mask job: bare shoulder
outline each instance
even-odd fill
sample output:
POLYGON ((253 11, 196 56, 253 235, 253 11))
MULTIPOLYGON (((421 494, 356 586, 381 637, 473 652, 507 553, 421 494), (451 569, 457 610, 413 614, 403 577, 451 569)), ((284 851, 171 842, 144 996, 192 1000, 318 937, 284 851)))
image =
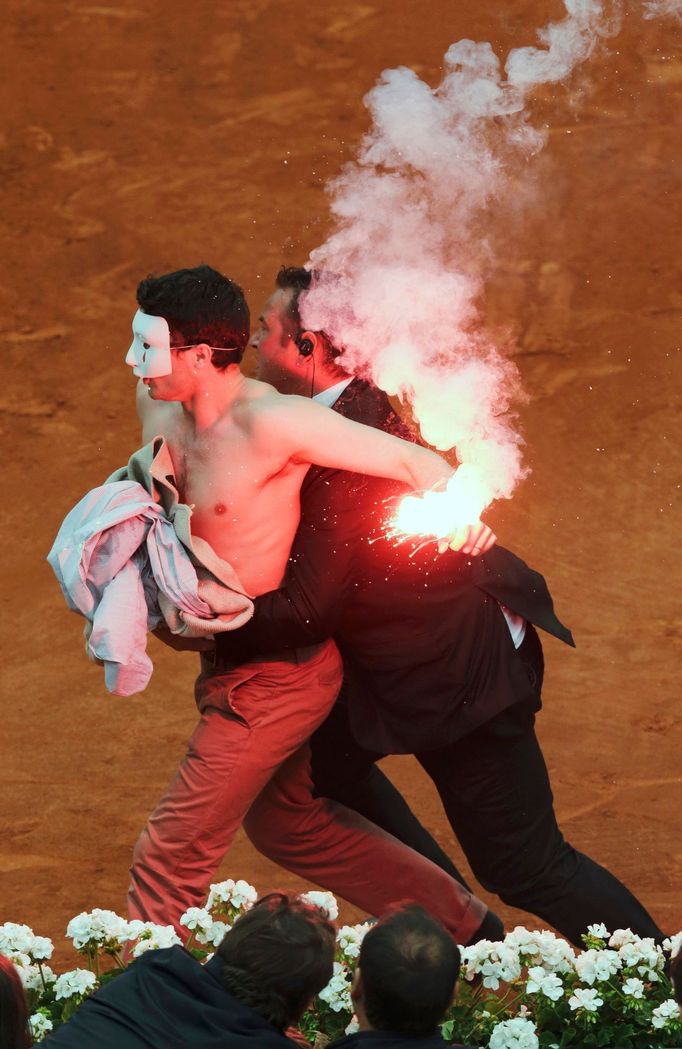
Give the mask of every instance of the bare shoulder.
POLYGON ((310 401, 305 398, 294 395, 282 395, 272 386, 259 380, 248 380, 237 408, 243 420, 255 434, 267 434, 286 425, 290 421, 293 426, 302 413, 310 409, 310 401))

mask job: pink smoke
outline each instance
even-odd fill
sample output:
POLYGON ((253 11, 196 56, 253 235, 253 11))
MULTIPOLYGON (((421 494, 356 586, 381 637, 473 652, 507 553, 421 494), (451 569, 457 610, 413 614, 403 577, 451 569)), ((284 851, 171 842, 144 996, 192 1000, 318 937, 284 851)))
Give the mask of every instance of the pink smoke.
POLYGON ((485 277, 495 263, 485 235, 486 207, 505 198, 529 159, 543 147, 545 134, 530 125, 527 103, 536 85, 563 81, 590 55, 601 38, 617 31, 619 0, 608 6, 600 0, 564 0, 567 17, 538 31, 540 46, 511 50, 503 70, 490 44, 463 40, 452 45, 444 56, 444 78, 432 89, 408 68, 386 70, 364 100, 373 119, 356 158, 329 187, 335 229, 325 243, 311 253, 309 266, 331 277, 316 282, 300 304, 305 327, 325 331, 344 352, 344 365, 409 404, 425 440, 441 450, 456 449, 458 460, 474 468, 484 491, 483 505, 497 498, 509 498, 527 470, 522 464, 521 439, 511 410, 522 394, 517 368, 484 331, 479 303, 485 277))

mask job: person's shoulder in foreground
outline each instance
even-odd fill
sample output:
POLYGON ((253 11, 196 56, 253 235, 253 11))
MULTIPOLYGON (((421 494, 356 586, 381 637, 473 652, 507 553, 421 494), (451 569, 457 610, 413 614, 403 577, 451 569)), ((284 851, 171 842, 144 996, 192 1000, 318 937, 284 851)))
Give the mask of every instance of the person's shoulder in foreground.
POLYGON ((180 946, 148 952, 84 1003, 68 1022, 42 1042, 46 1049, 184 1049, 292 1049, 284 1030, 298 1022, 309 1002, 332 977, 336 931, 317 909, 277 893, 263 898, 228 931, 212 959, 203 966, 180 946))
POLYGON ((445 1044, 440 1032, 440 1026, 454 997, 461 961, 458 948, 443 927, 422 906, 405 902, 386 915, 368 932, 363 941, 351 992, 360 1030, 334 1042, 328 1049, 397 1049, 404 1046, 413 1049, 441 1049, 445 1044))

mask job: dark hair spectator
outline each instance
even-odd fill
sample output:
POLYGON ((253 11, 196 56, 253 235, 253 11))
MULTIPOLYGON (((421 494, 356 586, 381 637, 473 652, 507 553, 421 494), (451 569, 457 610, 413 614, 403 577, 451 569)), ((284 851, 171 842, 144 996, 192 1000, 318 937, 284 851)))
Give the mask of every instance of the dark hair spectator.
POLYGON ((16 968, 9 959, 0 955, 0 1049, 28 1049, 33 1043, 28 1021, 28 1008, 22 983, 16 968))
POLYGON ((244 1004, 249 1006, 280 1030, 298 1022, 312 999, 332 978, 336 930, 319 909, 279 893, 273 893, 259 900, 254 907, 238 920, 219 945, 216 954, 222 964, 221 978, 226 990, 244 1004))
POLYGON ((365 936, 360 950, 356 993, 358 998, 356 1005, 364 1012, 371 1029, 394 1032, 406 1037, 424 1037, 435 1033, 452 1001, 461 962, 459 949, 441 924, 418 904, 403 904, 380 920, 365 936))
POLYGON ((203 343, 213 348, 212 363, 218 370, 240 361, 248 341, 250 320, 249 310, 241 287, 208 265, 203 264, 196 267, 183 269, 157 277, 152 275, 140 282, 137 291, 137 303, 146 314, 164 317, 170 329, 172 347, 186 347, 203 343))

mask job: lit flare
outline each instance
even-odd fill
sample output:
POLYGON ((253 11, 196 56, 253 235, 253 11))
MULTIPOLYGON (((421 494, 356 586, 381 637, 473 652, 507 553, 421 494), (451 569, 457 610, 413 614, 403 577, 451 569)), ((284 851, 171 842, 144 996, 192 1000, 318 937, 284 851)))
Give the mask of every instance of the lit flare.
POLYGON ((457 470, 443 492, 428 491, 421 495, 406 496, 401 502, 392 522, 392 534, 416 535, 444 539, 452 534, 456 529, 474 524, 490 501, 490 492, 475 466, 463 463, 457 470))

